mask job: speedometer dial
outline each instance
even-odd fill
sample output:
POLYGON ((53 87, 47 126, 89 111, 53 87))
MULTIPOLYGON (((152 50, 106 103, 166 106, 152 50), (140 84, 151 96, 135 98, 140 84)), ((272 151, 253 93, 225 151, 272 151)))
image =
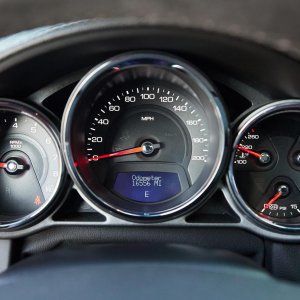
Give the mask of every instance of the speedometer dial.
POLYGON ((66 139, 65 149, 69 166, 75 180, 81 187, 87 198, 97 204, 128 216, 149 219, 173 214, 192 204, 208 189, 219 173, 222 160, 225 154, 225 135, 226 118, 215 92, 205 78, 176 59, 156 54, 133 54, 129 56, 121 56, 97 67, 84 78, 74 91, 64 116, 63 139, 66 139))
MULTIPOLYGON (((176 196, 170 193, 167 179, 172 173, 167 171, 177 167, 184 175, 180 180, 185 184, 181 187, 177 178, 177 194, 184 191, 189 185, 194 183, 201 173, 208 159, 209 147, 209 130, 207 124, 207 118, 202 108, 194 98, 189 97, 180 91, 168 88, 160 84, 149 84, 137 83, 134 87, 117 90, 113 87, 107 94, 108 102, 101 103, 91 115, 87 126, 86 153, 91 166, 99 176, 105 180, 103 173, 109 174, 112 167, 124 166, 120 163, 140 162, 140 171, 147 171, 148 167, 156 166, 157 168, 166 171, 161 181, 161 189, 165 195, 176 196)), ((143 189, 131 183, 126 187, 119 187, 120 182, 111 176, 116 185, 112 182, 107 181, 108 186, 113 186, 113 190, 122 190, 125 195, 132 193, 135 200, 140 201, 154 202, 166 199, 158 188, 154 193, 147 192, 147 185, 143 189), (140 190, 133 193, 131 189, 140 190)), ((117 179, 121 177, 127 180, 135 174, 128 173, 127 177, 119 175, 115 169, 117 179)), ((150 187, 154 185, 150 181, 146 184, 150 187)))

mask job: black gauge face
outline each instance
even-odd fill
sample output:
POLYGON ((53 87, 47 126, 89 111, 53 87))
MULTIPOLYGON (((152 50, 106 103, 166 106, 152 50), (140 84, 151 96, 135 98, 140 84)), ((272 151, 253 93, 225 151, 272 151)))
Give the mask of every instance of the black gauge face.
POLYGON ((96 103, 89 118, 86 135, 86 154, 94 174, 99 178, 101 183, 118 195, 127 199, 142 202, 154 202, 167 200, 178 195, 188 189, 199 177, 208 160, 210 132, 207 123, 207 117, 203 109, 196 99, 180 90, 168 88, 160 83, 142 82, 135 81, 133 85, 129 83, 127 87, 114 86, 101 96, 103 100, 96 103))
POLYGON ((236 148, 233 159, 233 169, 234 183, 240 196, 246 203, 256 214, 259 218, 272 220, 276 223, 289 223, 294 224, 300 222, 300 141, 300 112, 291 110, 283 104, 282 111, 276 111, 251 124, 241 132, 240 137, 236 142, 236 148))
POLYGON ((0 103, 0 186, 1 193, 0 210, 0 222, 3 227, 23 225, 44 209, 51 201, 57 192, 61 182, 62 166, 62 162, 56 136, 47 128, 50 124, 45 118, 34 112, 29 108, 14 101, 1 100, 0 103))
POLYGON ((207 189, 219 171, 220 164, 225 153, 224 148, 225 136, 223 119, 218 115, 219 103, 209 90, 205 79, 196 85, 190 78, 184 78, 174 69, 164 66, 168 63, 160 56, 152 63, 143 64, 134 59, 131 63, 124 63, 126 67, 122 68, 120 63, 109 67, 110 74, 105 76, 100 65, 99 74, 92 76, 88 87, 80 86, 71 98, 72 106, 76 104, 72 121, 65 123, 63 130, 67 130, 66 141, 70 136, 70 152, 72 159, 70 166, 80 184, 84 183, 83 191, 88 191, 89 198, 95 199, 98 204, 104 203, 116 211, 139 218, 159 217, 185 206, 191 199, 195 201, 199 192, 207 189))

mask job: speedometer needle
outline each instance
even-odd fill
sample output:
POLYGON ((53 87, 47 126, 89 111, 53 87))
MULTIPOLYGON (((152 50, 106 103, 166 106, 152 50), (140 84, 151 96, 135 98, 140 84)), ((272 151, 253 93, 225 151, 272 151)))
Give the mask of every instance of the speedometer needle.
POLYGON ((161 148, 159 143, 155 144, 153 144, 150 142, 146 142, 141 145, 143 146, 128 149, 115 152, 107 154, 97 156, 93 156, 93 158, 89 158, 88 161, 96 161, 102 159, 127 155, 137 153, 151 154, 153 151, 153 150, 161 148))

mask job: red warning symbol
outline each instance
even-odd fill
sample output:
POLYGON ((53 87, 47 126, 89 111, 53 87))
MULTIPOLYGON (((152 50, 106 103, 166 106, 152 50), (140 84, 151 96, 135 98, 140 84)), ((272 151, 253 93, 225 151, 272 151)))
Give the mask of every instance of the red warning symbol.
POLYGON ((39 195, 38 194, 35 198, 34 203, 36 206, 39 206, 43 203, 42 202, 39 195))

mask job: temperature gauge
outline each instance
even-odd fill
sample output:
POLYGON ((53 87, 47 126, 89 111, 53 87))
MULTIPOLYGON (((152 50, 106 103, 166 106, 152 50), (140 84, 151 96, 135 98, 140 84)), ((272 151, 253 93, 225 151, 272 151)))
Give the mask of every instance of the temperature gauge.
POLYGON ((245 210, 258 220, 277 226, 289 228, 300 225, 300 170, 299 166, 300 156, 300 145, 299 141, 300 131, 300 101, 296 100, 290 100, 277 102, 261 108, 250 115, 239 127, 239 133, 235 141, 229 174, 229 181, 236 198, 245 210))
POLYGON ((256 171, 262 170, 264 171, 271 168, 275 164, 277 159, 277 155, 273 145, 268 135, 265 134, 264 130, 258 127, 253 127, 243 136, 239 143, 235 145, 236 149, 234 157, 234 164, 236 169, 241 170, 258 170, 256 171))

